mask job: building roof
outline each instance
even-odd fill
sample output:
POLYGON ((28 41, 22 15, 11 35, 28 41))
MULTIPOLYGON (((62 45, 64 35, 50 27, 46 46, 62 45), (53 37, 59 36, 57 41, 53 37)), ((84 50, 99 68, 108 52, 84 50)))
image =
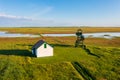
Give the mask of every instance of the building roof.
MULTIPOLYGON (((42 45, 43 43, 47 43, 45 41, 41 40, 40 40, 34 45, 33 45, 32 49, 35 48, 36 49, 42 45)), ((52 46, 51 45, 51 47, 52 47, 52 46)))

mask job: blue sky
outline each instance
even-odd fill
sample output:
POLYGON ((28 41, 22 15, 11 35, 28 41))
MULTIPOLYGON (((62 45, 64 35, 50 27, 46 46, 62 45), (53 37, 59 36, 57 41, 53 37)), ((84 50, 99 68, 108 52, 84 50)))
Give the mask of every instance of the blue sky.
POLYGON ((120 26, 120 0, 0 0, 0 26, 21 26, 120 26))

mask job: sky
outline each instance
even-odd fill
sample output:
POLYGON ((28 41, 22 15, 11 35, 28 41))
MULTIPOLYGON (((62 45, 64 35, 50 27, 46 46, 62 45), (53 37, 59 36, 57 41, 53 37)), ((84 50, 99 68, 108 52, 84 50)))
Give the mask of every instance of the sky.
POLYGON ((113 26, 120 27, 120 0, 0 0, 0 26, 2 27, 6 26, 7 27, 22 27, 30 26, 28 27, 39 26, 107 26, 113 26))

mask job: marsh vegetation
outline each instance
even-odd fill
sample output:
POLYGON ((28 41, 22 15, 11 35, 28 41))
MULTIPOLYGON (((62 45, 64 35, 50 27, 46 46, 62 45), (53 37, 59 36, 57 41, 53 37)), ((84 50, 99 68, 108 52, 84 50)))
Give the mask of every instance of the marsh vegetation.
POLYGON ((76 48, 74 48, 74 43, 76 39, 76 37, 44 37, 45 40, 54 47, 54 56, 52 57, 37 58, 32 55, 31 50, 31 48, 38 40, 43 39, 42 37, 38 38, 25 38, 19 37, 21 38, 0 38, 0 80, 48 80, 119 80, 120 78, 120 67, 119 69, 120 63, 120 38, 109 39, 97 38, 86 38, 84 42, 87 48, 92 54, 92 55, 87 52, 87 51, 80 47, 76 48), (98 55, 96 56, 93 55, 98 55))

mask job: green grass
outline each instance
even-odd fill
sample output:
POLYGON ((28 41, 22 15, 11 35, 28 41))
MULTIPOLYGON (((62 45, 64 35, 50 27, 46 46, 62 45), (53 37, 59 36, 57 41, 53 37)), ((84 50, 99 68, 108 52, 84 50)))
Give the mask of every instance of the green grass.
MULTIPOLYGON (((101 46, 101 43, 96 46, 87 45, 87 47, 91 52, 93 54, 100 56, 100 58, 97 57, 93 55, 88 54, 86 51, 81 48, 74 48, 73 41, 75 39, 71 39, 71 37, 69 42, 66 38, 63 38, 63 40, 58 38, 54 38, 57 40, 52 41, 52 39, 50 38, 46 38, 46 41, 53 45, 54 47, 54 56, 50 57, 38 58, 33 57, 31 54, 31 47, 41 38, 0 38, 0 80, 81 80, 88 79, 105 80, 119 80, 120 78, 120 67, 119 69, 120 63, 120 47, 106 47, 101 46), (73 64, 77 62, 78 66, 73 64)), ((96 38, 94 41, 97 40, 96 38)))
POLYGON ((92 74, 95 76, 96 76, 97 80, 105 79, 110 80, 118 80, 120 79, 120 75, 118 74, 120 74, 120 70, 119 66, 120 66, 119 62, 120 60, 120 48, 113 48, 105 47, 107 48, 99 47, 89 47, 90 51, 95 54, 100 56, 102 58, 95 59, 90 62, 91 63, 86 63, 84 64, 80 62, 80 64, 83 64, 85 68, 86 67, 91 73, 92 74))
POLYGON ((25 62, 21 63, 21 64, 15 61, 8 59, 10 61, 6 62, 8 61, 4 61, 4 65, 2 61, 4 60, 1 60, 0 63, 2 63, 1 68, 2 66, 2 70, 0 67, 1 74, 0 75, 0 80, 60 80, 58 79, 64 80, 77 79, 82 80, 82 78, 72 66, 69 62, 54 63, 52 64, 30 64, 27 62, 25 62))

